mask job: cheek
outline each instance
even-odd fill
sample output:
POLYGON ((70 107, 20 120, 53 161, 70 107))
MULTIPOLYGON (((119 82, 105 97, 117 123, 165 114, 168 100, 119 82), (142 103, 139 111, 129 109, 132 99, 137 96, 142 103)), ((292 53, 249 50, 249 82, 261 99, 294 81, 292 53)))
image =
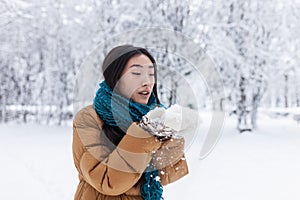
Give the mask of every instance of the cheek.
POLYGON ((135 80, 130 77, 124 77, 122 78, 121 78, 118 84, 118 92, 127 98, 131 98, 131 97, 136 89, 138 89, 138 85, 137 80, 135 80))

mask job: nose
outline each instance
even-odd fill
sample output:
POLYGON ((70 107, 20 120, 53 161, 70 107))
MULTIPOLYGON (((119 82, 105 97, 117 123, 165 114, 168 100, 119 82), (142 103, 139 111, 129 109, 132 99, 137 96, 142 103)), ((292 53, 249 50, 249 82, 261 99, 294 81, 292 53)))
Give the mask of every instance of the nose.
POLYGON ((144 81, 142 85, 143 86, 147 86, 151 83, 148 81, 144 81))
POLYGON ((142 86, 146 86, 150 85, 151 81, 152 81, 151 77, 150 77, 147 75, 145 75, 143 79, 142 86))

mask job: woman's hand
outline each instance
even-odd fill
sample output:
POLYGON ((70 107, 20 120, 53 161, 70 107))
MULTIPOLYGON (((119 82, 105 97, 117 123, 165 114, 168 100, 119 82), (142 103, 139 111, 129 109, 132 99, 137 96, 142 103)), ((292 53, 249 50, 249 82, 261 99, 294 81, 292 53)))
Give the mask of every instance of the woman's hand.
POLYGON ((177 131, 165 125, 165 122, 163 117, 165 116, 165 110, 162 108, 159 107, 152 110, 150 112, 146 114, 148 115, 143 116, 141 122, 140 120, 139 126, 150 133, 151 134, 155 136, 160 140, 163 141, 171 138, 176 132, 177 131))
POLYGON ((154 153, 151 161, 152 166, 157 169, 161 169, 167 166, 172 165, 176 163, 181 159, 183 158, 184 154, 184 144, 185 142, 183 137, 173 137, 169 139, 164 141, 163 140, 161 147, 154 153))

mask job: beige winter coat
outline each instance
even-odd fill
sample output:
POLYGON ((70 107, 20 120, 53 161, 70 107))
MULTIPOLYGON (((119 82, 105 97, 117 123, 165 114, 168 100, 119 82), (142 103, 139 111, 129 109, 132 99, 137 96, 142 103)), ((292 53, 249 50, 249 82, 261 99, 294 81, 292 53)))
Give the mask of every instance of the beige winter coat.
MULTIPOLYGON (((111 144, 102 130, 103 122, 96 113, 92 105, 90 105, 80 110, 75 117, 73 124, 73 152, 74 162, 79 174, 79 183, 74 200, 142 200, 140 193, 140 185, 139 180, 148 163, 152 160, 155 152, 159 152, 160 149, 164 149, 164 146, 169 145, 166 149, 172 149, 172 141, 164 142, 159 141, 138 126, 137 123, 133 123, 128 129, 126 134, 119 143, 117 147, 111 144)), ((182 152, 179 159, 174 160, 159 170, 159 174, 162 186, 175 181, 188 174, 188 169, 186 161, 182 152)))

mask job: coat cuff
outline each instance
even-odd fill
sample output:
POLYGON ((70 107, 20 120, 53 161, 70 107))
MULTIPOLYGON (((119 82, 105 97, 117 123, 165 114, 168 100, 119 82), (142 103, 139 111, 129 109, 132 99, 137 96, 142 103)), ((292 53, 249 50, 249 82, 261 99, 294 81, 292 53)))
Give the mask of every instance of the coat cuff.
POLYGON ((132 123, 128 129, 126 134, 121 141, 118 146, 120 149, 135 153, 151 153, 152 151, 156 151, 161 146, 161 142, 155 137, 140 127, 139 127, 137 123, 132 123))

